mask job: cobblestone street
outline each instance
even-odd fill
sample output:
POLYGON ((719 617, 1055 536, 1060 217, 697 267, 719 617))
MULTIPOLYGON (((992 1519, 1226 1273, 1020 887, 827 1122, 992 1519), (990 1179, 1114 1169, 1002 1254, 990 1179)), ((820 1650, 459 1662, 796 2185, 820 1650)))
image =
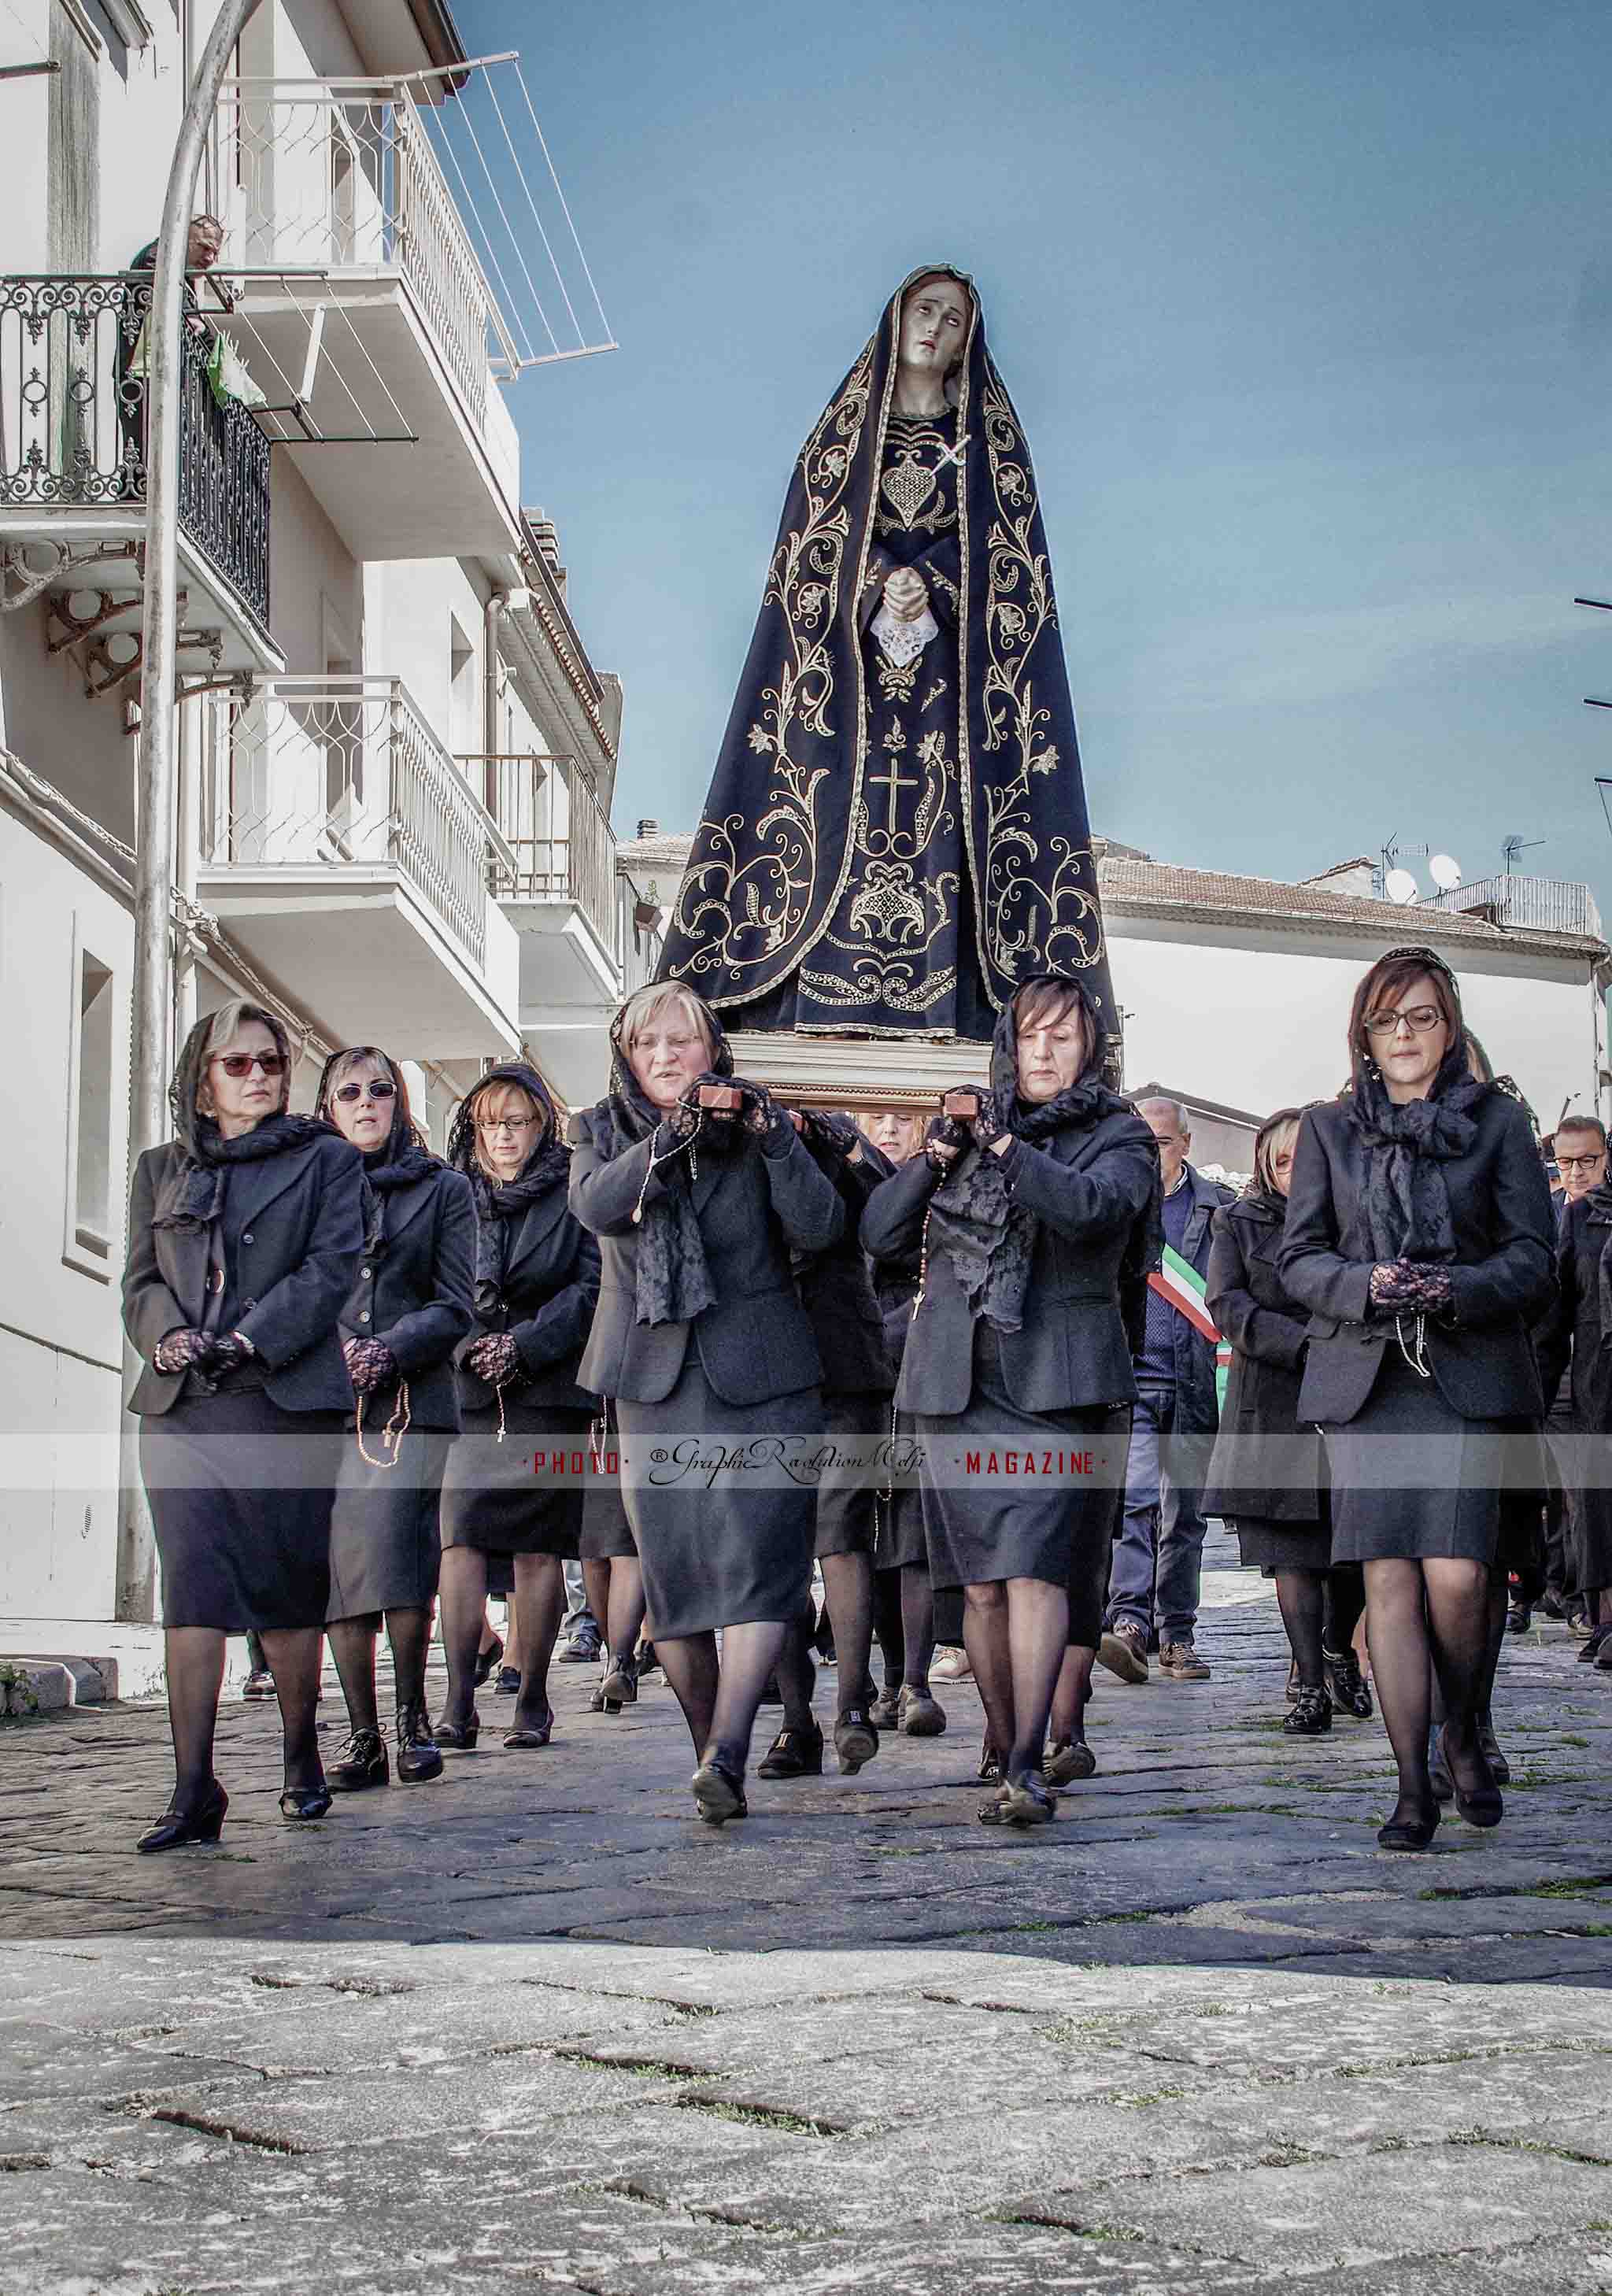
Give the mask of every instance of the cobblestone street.
MULTIPOLYGON (((1100 1671, 1090 1730, 1101 1775, 1068 1793, 1050 1837, 1006 1838, 975 1823, 978 1702, 968 1685, 944 1689, 952 1726, 940 1741, 890 1740, 861 1776, 752 1785, 749 1822, 711 1834, 690 1818, 687 1746, 665 1688, 618 1719, 585 1714, 592 1669, 556 1668, 556 1741, 540 1754, 502 1751, 502 1703, 483 1694, 483 1747, 431 1785, 349 1798, 314 1828, 281 1824, 274 1710, 226 1707, 217 1765, 233 1800, 221 1845, 146 1860, 133 1841, 168 1785, 162 1709, 135 1704, 5 1726, 0 1743, 4 1929, 0 1972, 0 2166, 7 2227, 0 2289, 90 2296, 348 2287, 381 2295, 545 2284, 611 2296, 735 2290, 1220 2292, 1323 2276, 1329 2292, 1608 2292, 1612 2275, 1612 1684, 1556 1626, 1507 1644, 1496 1711, 1514 1776, 1498 1834, 1448 1820, 1425 1858, 1378 1853, 1373 1829, 1393 1799, 1381 1726, 1339 1723, 1317 1742, 1281 1738, 1282 1646, 1273 1601, 1214 1547, 1200 1638, 1214 1682, 1123 1688, 1100 1671)), ((343 1726, 331 1677, 322 1726, 333 1742, 343 1726)))

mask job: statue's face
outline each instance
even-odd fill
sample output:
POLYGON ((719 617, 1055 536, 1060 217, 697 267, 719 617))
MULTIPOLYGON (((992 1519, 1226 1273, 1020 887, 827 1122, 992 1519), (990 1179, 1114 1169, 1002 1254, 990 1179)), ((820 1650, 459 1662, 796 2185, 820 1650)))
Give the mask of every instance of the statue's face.
POLYGON ((960 362, 967 339, 970 316, 970 296, 959 281, 942 277, 923 281, 904 298, 901 318, 897 364, 926 378, 945 379, 960 362))

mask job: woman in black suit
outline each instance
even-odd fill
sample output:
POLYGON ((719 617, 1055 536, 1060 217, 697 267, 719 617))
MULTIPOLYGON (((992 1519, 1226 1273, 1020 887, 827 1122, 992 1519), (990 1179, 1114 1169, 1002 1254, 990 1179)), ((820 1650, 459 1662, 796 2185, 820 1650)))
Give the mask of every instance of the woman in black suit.
POLYGON ((683 1473, 683 1445, 752 1447, 756 1457, 822 1432, 822 1363, 792 1277, 790 1253, 822 1250, 844 1232, 842 1201, 783 1111, 761 1088, 732 1078, 732 1056, 716 1014, 681 983, 657 983, 630 997, 613 1026, 611 1092, 573 1120, 572 1207, 603 1245, 603 1285, 581 1376, 616 1404, 622 1439, 624 1489, 644 1575, 648 1631, 686 1719, 700 1765, 692 1783, 698 1816, 714 1825, 747 1814, 743 1784, 756 1710, 790 1624, 809 1602, 816 1499, 808 1481, 726 1472, 683 1473), (700 1097, 707 1089, 738 1105, 725 1108, 700 1097))
POLYGON ((456 1350, 461 1432, 450 1449, 443 1483, 441 1599, 448 1698, 435 1736, 444 1749, 473 1751, 480 1726, 473 1699, 491 1556, 512 1556, 519 1693, 505 1749, 537 1749, 549 1743, 553 1723, 546 1677, 566 1600, 561 1561, 578 1557, 593 1398, 578 1382, 578 1365, 599 1292, 599 1250, 568 1210, 570 1152, 558 1136, 555 1109, 541 1077, 524 1062, 491 1070, 459 1105, 449 1136, 448 1160, 470 1180, 475 1203, 474 1334, 456 1350))
POLYGON ((141 1156, 134 1177, 123 1298, 125 1329, 144 1364, 129 1404, 142 1417, 140 1456, 162 1569, 166 1668, 176 1780, 168 1810, 139 1841, 145 1852, 218 1837, 229 1799, 213 1772, 213 1743, 228 1634, 260 1635, 281 1708, 285 1748, 282 1813, 290 1822, 323 1816, 331 1806, 314 1728, 329 1583, 330 1523, 343 1427, 353 1400, 338 1328, 364 1242, 362 1163, 356 1152, 318 1119, 287 1113, 291 1063, 288 1034, 274 1013, 236 999, 198 1022, 187 1037, 169 1093, 176 1138, 141 1156))
POLYGON ((1543 1406, 1529 1329, 1551 1300, 1554 1228, 1547 1182, 1525 1109, 1496 1086, 1470 1074, 1455 979, 1432 949, 1394 950, 1369 969, 1356 991, 1348 1029, 1354 1083, 1339 1102, 1309 1111, 1300 1128, 1278 1273, 1290 1294, 1311 1311, 1298 1419, 1321 1425, 1328 1441, 1334 1560, 1363 1563, 1372 1675, 1400 1773, 1398 1803, 1378 1839, 1385 1849, 1426 1849, 1439 1820, 1428 1771, 1429 1648, 1448 1716, 1440 1742, 1461 1815, 1478 1825, 1499 1823, 1502 1800, 1475 1728, 1487 1636, 1489 1579, 1501 1530, 1508 1438, 1537 1429, 1543 1406))
POLYGON ((439 1562, 438 1515, 442 1477, 459 1416, 452 1355, 474 1327, 475 1209, 470 1183, 428 1151, 413 1121, 404 1072, 379 1047, 365 1046, 334 1053, 324 1065, 315 1107, 364 1156, 367 1218, 363 1259, 342 1316, 343 1349, 356 1399, 353 1437, 344 1448, 332 1521, 328 1636, 348 1707, 350 1739, 328 1773, 332 1791, 357 1791, 388 1783, 390 1764, 377 1711, 375 1654, 381 1618, 385 1620, 394 1670, 397 1775, 405 1784, 439 1776, 443 1765, 426 1713, 424 1677, 439 1562))
POLYGON ((1307 1311, 1289 1294, 1276 1269, 1302 1109, 1287 1107, 1267 1119, 1255 1140, 1253 1181, 1240 1199, 1214 1214, 1205 1302, 1210 1314, 1234 1349, 1203 1508, 1236 1529, 1242 1563, 1272 1578, 1294 1665, 1283 1729, 1291 1735, 1315 1735, 1330 1730, 1335 1704, 1362 1719, 1372 1714, 1371 1700, 1352 1647, 1364 1595, 1358 1563, 1330 1564, 1330 1534, 1321 1439, 1312 1426, 1300 1426, 1297 1410, 1306 1341, 1307 1311))
POLYGON ((987 1824, 1036 1824, 1052 1817, 1056 1798, 1042 1771, 1048 1716, 1068 1642, 1070 1581, 1090 1578, 1105 1556, 1114 1506, 1105 1476, 1124 1467, 1106 1440, 1110 1408, 1136 1396, 1120 1289, 1125 1273, 1156 1259, 1159 1181, 1157 1142, 1133 1108, 1101 1083, 1102 1044, 1092 1005, 1078 981, 1043 976, 1021 986, 998 1023, 991 1055, 991 1088, 966 1127, 944 1115, 932 1124, 927 1150, 875 1193, 863 1218, 863 1244, 881 1262, 923 1249, 923 1274, 896 1398, 925 1441, 924 1513, 935 1586, 966 1587, 965 1638, 1003 1776, 978 1815, 987 1824), (940 1468, 955 1453, 990 1448, 1019 1456, 1068 1449, 1092 1453, 1097 1475, 968 1483, 940 1468))

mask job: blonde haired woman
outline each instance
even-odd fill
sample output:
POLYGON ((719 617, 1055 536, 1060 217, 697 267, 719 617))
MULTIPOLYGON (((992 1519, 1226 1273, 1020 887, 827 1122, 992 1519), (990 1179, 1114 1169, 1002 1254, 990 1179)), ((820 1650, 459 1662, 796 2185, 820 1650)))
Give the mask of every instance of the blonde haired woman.
POLYGON ((329 1583, 330 1525, 344 1425, 354 1403, 338 1327, 364 1242, 360 1154, 316 1119, 287 1113, 292 1061, 285 1027, 265 1007, 237 998, 197 1022, 186 1039, 169 1092, 176 1138, 141 1155, 134 1176, 123 1300, 125 1327, 144 1365, 129 1402, 142 1419, 140 1456, 162 1569, 166 1670, 176 1779, 168 1809, 138 1842, 149 1853, 218 1837, 229 1800, 213 1769, 214 1737, 227 1636, 254 1630, 262 1637, 282 1718, 284 1767, 281 1811, 288 1822, 322 1817, 331 1805, 314 1729, 329 1583))
POLYGON ((449 1693, 435 1740, 451 1751, 473 1751, 480 1726, 473 1700, 491 1555, 513 1556, 516 1638, 511 1656, 521 1682, 505 1749, 533 1750, 548 1744, 554 1718, 547 1696, 547 1672, 565 1603, 562 1559, 577 1559, 585 1482, 579 1467, 594 1401, 578 1382, 578 1365, 599 1294, 599 1249, 568 1210, 569 1152, 557 1135, 556 1111, 542 1078, 526 1062, 511 1062, 482 1078, 454 1114, 448 1160, 471 1180, 477 1221, 473 1297, 477 1330, 457 1350, 461 1433, 450 1451, 443 1484, 441 1603, 449 1693))
POLYGON ((756 1710, 790 1622, 808 1602, 816 1505, 809 1483, 722 1476, 653 1483, 627 1470, 626 1461, 681 1439, 711 1435, 728 1446, 771 1437, 815 1437, 822 1429, 822 1361, 791 1277, 790 1251, 821 1251, 844 1231, 841 1200, 781 1109, 762 1089, 732 1077, 732 1056, 716 1014, 689 989, 663 982, 629 998, 613 1026, 611 1088, 605 1100, 573 1119, 572 1207, 603 1247, 603 1287, 581 1376, 615 1403, 621 1432, 626 1502, 638 1546, 655 1652, 681 1704, 700 1762, 692 1784, 699 1816, 715 1825, 746 1814, 744 1778, 756 1710), (704 1087, 717 1086, 724 1107, 700 1097, 704 1087))

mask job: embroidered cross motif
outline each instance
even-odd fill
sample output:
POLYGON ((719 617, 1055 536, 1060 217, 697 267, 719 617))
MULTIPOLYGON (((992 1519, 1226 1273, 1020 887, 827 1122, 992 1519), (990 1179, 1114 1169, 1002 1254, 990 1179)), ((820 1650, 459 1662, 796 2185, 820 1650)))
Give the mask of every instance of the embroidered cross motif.
POLYGON ((896 832, 900 790, 922 786, 919 776, 903 777, 899 772, 899 758, 892 755, 889 772, 884 775, 869 777, 870 786, 885 786, 889 791, 887 829, 892 835, 896 832))

